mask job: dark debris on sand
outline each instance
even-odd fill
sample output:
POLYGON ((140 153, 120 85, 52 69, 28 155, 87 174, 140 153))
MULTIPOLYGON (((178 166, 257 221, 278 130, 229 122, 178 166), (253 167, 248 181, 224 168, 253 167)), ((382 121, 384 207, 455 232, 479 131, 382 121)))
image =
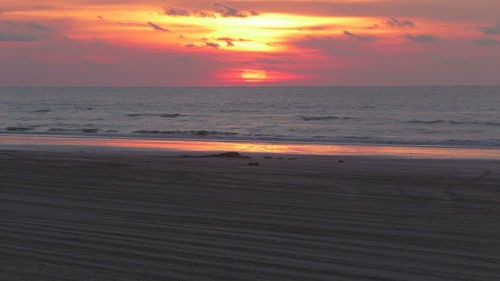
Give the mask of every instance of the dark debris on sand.
POLYGON ((247 159, 252 157, 242 155, 238 152, 224 152, 226 153, 222 153, 207 155, 197 156, 183 155, 183 158, 232 158, 247 159))

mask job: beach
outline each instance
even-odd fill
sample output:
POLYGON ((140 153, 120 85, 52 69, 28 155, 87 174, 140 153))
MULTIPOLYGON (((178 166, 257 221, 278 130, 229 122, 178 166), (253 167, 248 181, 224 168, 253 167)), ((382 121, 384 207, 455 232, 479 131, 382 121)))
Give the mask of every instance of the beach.
POLYGON ((0 0, 0 281, 500 281, 500 0, 461 1, 399 0, 240 1, 134 0, 0 0))
POLYGON ((498 280, 500 276, 500 160, 420 159, 360 156, 325 156, 255 153, 241 153, 250 157, 206 157, 210 152, 179 152, 152 150, 102 149, 16 149, 0 150, 0 280, 301 280, 498 280))

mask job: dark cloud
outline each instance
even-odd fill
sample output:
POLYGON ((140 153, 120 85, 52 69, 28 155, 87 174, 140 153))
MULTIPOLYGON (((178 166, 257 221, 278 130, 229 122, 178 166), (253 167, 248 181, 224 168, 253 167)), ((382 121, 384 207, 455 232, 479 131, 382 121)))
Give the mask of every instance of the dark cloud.
POLYGON ((35 23, 27 23, 26 26, 33 29, 42 30, 49 30, 49 28, 45 26, 35 23))
POLYGON ((3 20, 2 23, 5 24, 12 26, 23 27, 23 26, 26 27, 33 29, 42 30, 49 30, 49 28, 40 24, 32 22, 27 22, 29 23, 16 21, 7 20, 3 20))
POLYGON ((408 20, 401 20, 392 17, 385 21, 384 20, 384 24, 385 24, 392 27, 399 27, 401 28, 410 27, 410 28, 415 26, 415 25, 412 21, 408 20))
MULTIPOLYGON (((201 41, 205 41, 205 43, 199 44, 190 43, 185 45, 185 46, 183 47, 192 49, 197 48, 206 48, 204 47, 217 49, 221 48, 221 45, 219 43, 206 41, 207 40, 203 40, 201 41)), ((222 39, 221 41, 223 41, 222 39)))
POLYGON ((196 10, 190 10, 177 8, 173 8, 169 7, 163 9, 165 15, 172 16, 185 16, 208 17, 214 17, 217 15, 224 17, 239 17, 243 18, 251 16, 255 16, 259 13, 255 11, 245 12, 231 6, 218 2, 214 2, 211 6, 212 11, 196 10))
POLYGON ((212 4, 212 8, 223 17, 247 17, 247 14, 240 11, 239 10, 228 5, 216 2, 212 4))
POLYGON ((484 34, 493 35, 499 35, 500 33, 500 21, 499 21, 495 24, 497 25, 491 26, 479 27, 479 30, 483 32, 484 34))
POLYGON ((416 35, 407 34, 402 37, 410 41, 421 43, 426 43, 437 42, 441 40, 440 38, 430 35, 425 34, 417 35, 416 35))
POLYGON ((213 48, 219 48, 220 46, 219 44, 211 42, 206 42, 205 46, 213 48))
POLYGON ((371 42, 375 41, 375 37, 369 36, 362 36, 352 33, 348 31, 344 31, 343 34, 351 38, 355 39, 359 41, 366 42, 371 42))
POLYGON ((17 23, 13 21, 9 20, 3 20, 2 22, 3 24, 12 25, 17 25, 17 23))
POLYGON ((30 42, 39 41, 39 39, 35 37, 27 35, 17 34, 12 34, 0 33, 0 42, 30 42))
POLYGON ((148 22, 148 23, 152 28, 156 30, 165 32, 169 32, 169 30, 161 27, 161 26, 158 25, 151 22, 148 22))
POLYGON ((497 40, 492 38, 480 38, 473 40, 473 43, 477 45, 486 46, 496 46, 500 45, 500 41, 497 40))
POLYGON ((191 15, 190 11, 184 9, 172 8, 164 8, 164 14, 171 16, 189 16, 191 15))
POLYGON ((202 11, 196 11, 195 14, 200 17, 215 17, 215 16, 212 12, 202 11))
POLYGON ((234 41, 235 41, 234 39, 227 37, 223 37, 221 38, 217 38, 217 40, 226 42, 226 47, 233 47, 235 46, 233 42, 234 41))
POLYGON ((296 30, 312 30, 317 31, 330 29, 331 27, 331 25, 316 25, 318 26, 313 26, 301 27, 296 30))

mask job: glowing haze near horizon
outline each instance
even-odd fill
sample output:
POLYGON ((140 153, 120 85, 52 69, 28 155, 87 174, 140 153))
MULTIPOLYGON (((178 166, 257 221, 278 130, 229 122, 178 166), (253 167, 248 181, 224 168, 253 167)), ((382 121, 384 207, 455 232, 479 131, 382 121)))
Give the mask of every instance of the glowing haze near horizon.
POLYGON ((251 86, 255 85, 284 86, 305 85, 316 86, 339 85, 488 85, 499 84, 500 72, 500 0, 361 0, 275 1, 257 0, 238 1, 76 0, 0 0, 0 86, 251 86))

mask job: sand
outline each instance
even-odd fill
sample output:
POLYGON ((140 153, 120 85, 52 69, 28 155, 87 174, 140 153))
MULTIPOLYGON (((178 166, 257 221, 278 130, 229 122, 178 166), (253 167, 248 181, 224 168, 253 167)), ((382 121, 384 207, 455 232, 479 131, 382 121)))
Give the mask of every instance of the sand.
POLYGON ((198 280, 202 281, 221 280, 427 280, 500 280, 500 161, 401 159, 358 157, 266 155, 253 154, 252 159, 222 158, 183 158, 174 153, 115 151, 24 151, 2 150, 0 157, 0 280, 198 280))

